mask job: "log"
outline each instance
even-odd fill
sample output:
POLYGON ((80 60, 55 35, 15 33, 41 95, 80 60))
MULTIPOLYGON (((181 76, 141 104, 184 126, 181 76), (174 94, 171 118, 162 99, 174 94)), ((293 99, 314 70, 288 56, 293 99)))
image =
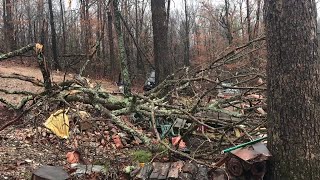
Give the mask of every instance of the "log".
POLYGON ((24 76, 19 74, 15 74, 7 75, 0 73, 0 78, 14 79, 18 79, 22 81, 26 81, 31 83, 37 86, 42 87, 43 87, 43 83, 37 79, 36 79, 33 77, 24 76))
POLYGON ((34 49, 36 47, 36 43, 32 43, 28 45, 21 48, 17 50, 15 50, 11 52, 5 54, 1 54, 0 57, 0 61, 5 60, 9 58, 11 58, 25 53, 29 51, 34 49))
POLYGON ((39 66, 43 76, 45 90, 48 92, 50 92, 52 88, 52 85, 50 75, 50 71, 49 71, 47 63, 43 55, 43 45, 42 45, 38 43, 32 43, 28 45, 21 48, 17 50, 12 51, 5 54, 1 54, 0 57, 0 61, 6 60, 6 59, 14 57, 25 53, 31 50, 35 49, 38 61, 39 66))

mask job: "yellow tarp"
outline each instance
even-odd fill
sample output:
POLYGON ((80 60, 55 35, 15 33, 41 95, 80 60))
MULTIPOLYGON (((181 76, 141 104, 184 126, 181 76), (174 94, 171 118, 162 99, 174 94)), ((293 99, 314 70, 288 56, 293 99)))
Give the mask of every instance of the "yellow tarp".
POLYGON ((45 127, 49 129, 55 134, 59 137, 62 138, 67 139, 69 136, 69 121, 66 110, 61 109, 52 114, 50 116, 46 121, 44 124, 45 127))

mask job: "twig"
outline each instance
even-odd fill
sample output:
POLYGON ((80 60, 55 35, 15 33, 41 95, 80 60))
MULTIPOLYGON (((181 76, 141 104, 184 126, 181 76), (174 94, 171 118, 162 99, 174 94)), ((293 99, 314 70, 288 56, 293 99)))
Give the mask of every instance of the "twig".
POLYGON ((36 105, 37 105, 36 103, 34 104, 33 105, 29 107, 20 114, 19 116, 3 125, 4 126, 0 127, 0 131, 1 131, 7 127, 11 125, 19 120, 28 112, 36 105))
MULTIPOLYGON (((267 122, 268 121, 266 121, 262 122, 261 124, 259 124, 248 131, 247 130, 248 135, 250 133, 261 126, 265 125, 267 122)), ((233 141, 234 144, 236 142, 243 138, 246 134, 242 134, 242 135, 233 141)))
POLYGON ((10 94, 25 95, 34 95, 36 94, 31 92, 25 91, 19 91, 15 90, 11 91, 3 89, 0 89, 0 92, 2 92, 6 94, 10 94))
POLYGON ((218 168, 217 166, 209 164, 200 160, 198 160, 192 157, 185 153, 172 149, 169 145, 162 141, 159 142, 166 147, 166 148, 174 153, 178 154, 191 160, 199 164, 201 164, 211 168, 218 168))
POLYGON ((0 78, 14 79, 18 79, 20 80, 29 82, 37 86, 43 87, 43 83, 39 80, 32 77, 25 76, 18 74, 7 75, 0 73, 0 78))

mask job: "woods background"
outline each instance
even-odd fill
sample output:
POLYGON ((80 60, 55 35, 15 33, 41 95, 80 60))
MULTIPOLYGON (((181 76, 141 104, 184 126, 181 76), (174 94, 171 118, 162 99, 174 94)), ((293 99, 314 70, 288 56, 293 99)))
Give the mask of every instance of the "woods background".
MULTIPOLYGON (((52 70, 58 69, 77 72, 87 59, 91 59, 86 69, 85 74, 95 78, 109 77, 116 81, 120 72, 120 61, 118 57, 119 50, 114 25, 114 9, 110 1, 96 0, 65 1, 61 0, 38 0, 34 1, 24 0, 3 0, 2 6, 0 10, 2 14, 1 21, 1 38, 4 42, 0 44, 1 53, 7 52, 34 42, 39 42, 45 44, 45 53, 50 60, 52 70), (100 46, 93 52, 98 41, 100 46)), ((262 35, 264 31, 262 14, 263 10, 263 0, 227 0, 220 2, 213 0, 194 1, 182 0, 175 0, 166 2, 166 7, 168 31, 168 67, 175 69, 184 65, 198 65, 216 58, 227 49, 231 49, 256 38, 262 35)), ((150 72, 151 66, 154 62, 151 4, 146 0, 125 0, 120 2, 120 8, 123 20, 128 27, 123 27, 125 49, 127 57, 131 79, 138 80, 150 72)), ((256 69, 265 65, 263 49, 253 54, 248 54, 246 63, 230 65, 230 68, 238 68, 247 67, 253 65, 256 69)))

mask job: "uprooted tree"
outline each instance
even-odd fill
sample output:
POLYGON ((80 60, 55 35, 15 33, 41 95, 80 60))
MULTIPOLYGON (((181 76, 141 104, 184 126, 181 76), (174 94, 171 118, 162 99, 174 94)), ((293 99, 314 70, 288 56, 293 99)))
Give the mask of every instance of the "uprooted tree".
MULTIPOLYGON (((28 82, 40 87, 44 87, 42 92, 36 94, 31 92, 21 91, 12 91, 0 89, 1 93, 25 95, 25 98, 17 105, 9 102, 0 97, 0 101, 9 107, 21 111, 21 115, 1 127, 0 131, 17 121, 25 114, 36 109, 41 109, 46 116, 57 109, 66 108, 81 110, 81 107, 77 104, 85 104, 105 118, 110 120, 115 124, 132 135, 138 137, 145 145, 150 145, 151 139, 142 132, 122 119, 121 116, 136 113, 140 115, 147 124, 151 123, 150 127, 154 132, 156 138, 169 148, 161 139, 156 127, 158 119, 164 119, 173 123, 179 118, 187 120, 191 124, 182 136, 183 138, 189 135, 200 126, 207 129, 211 132, 221 134, 221 136, 213 137, 209 137, 204 134, 199 134, 205 138, 220 142, 213 151, 220 152, 221 139, 229 139, 229 143, 233 144, 247 136, 264 122, 265 114, 249 113, 259 108, 263 108, 265 99, 255 96, 250 96, 250 94, 258 94, 263 95, 265 90, 264 83, 257 83, 259 79, 265 79, 264 74, 255 72, 244 66, 237 70, 239 73, 232 74, 229 70, 232 64, 236 64, 243 60, 247 61, 246 56, 250 53, 257 51, 264 46, 264 36, 246 44, 225 52, 205 67, 195 68, 183 67, 168 77, 155 88, 144 94, 137 94, 133 93, 129 96, 121 96, 112 94, 101 87, 101 85, 92 83, 87 79, 78 75, 74 79, 66 80, 62 82, 51 82, 50 72, 46 65, 46 60, 43 56, 42 47, 40 44, 31 44, 20 49, 0 56, 1 61, 34 49, 36 54, 43 77, 43 82, 31 77, 22 76, 17 74, 9 75, 0 74, 0 78, 13 78, 28 82), (237 89, 240 93, 230 98, 215 99, 220 89, 237 89), (235 128, 241 129, 244 133, 235 139, 231 140, 226 132, 235 128), (255 49, 247 48, 255 42, 255 49), (228 84, 232 82, 232 86, 228 84), (245 127, 239 125, 245 125, 245 127)), ((183 153, 179 153, 190 158, 195 159, 183 153)), ((200 163, 204 163, 203 162, 195 160, 200 163)))

